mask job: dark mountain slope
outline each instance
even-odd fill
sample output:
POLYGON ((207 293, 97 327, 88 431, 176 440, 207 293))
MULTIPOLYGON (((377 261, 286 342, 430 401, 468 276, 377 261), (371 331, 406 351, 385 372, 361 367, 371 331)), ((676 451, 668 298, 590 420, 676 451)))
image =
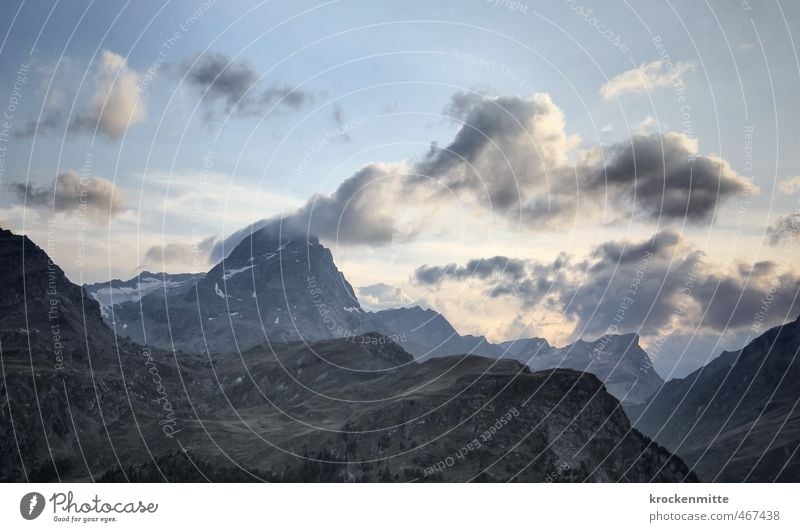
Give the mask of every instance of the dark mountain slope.
POLYGON ((117 460, 144 460, 149 449, 159 452, 170 447, 160 424, 168 413, 154 401, 162 395, 154 381, 154 370, 162 380, 176 409, 180 403, 175 369, 162 354, 153 351, 151 359, 144 357, 141 349, 125 340, 118 340, 102 321, 97 303, 84 295, 82 288, 70 282, 45 253, 28 239, 0 230, 0 366, 3 375, 0 386, 0 480, 50 480, 59 478, 86 479, 105 470, 117 460))
POLYGON ((695 469, 704 481, 800 481, 800 354, 800 321, 796 321, 771 329, 739 351, 723 353, 707 365, 684 378, 669 381, 645 406, 629 411, 638 428, 681 456, 690 464, 696 464, 695 469))
MULTIPOLYGON (((220 408, 195 423, 187 422, 180 437, 187 450, 214 476, 223 478, 241 467, 260 479, 290 481, 508 481, 584 481, 669 481, 692 476, 681 462, 631 428, 617 400, 608 394, 595 376, 564 369, 533 373, 518 362, 471 356, 438 358, 418 363, 389 339, 377 334, 305 344, 301 342, 284 344, 273 352, 257 346, 239 358, 223 357, 215 368, 228 409, 220 408), (218 444, 223 452, 207 444, 206 434, 218 444)), ((143 464, 132 473, 136 478, 154 479, 152 467, 143 464)), ((208 395, 201 385, 201 398, 208 395)))

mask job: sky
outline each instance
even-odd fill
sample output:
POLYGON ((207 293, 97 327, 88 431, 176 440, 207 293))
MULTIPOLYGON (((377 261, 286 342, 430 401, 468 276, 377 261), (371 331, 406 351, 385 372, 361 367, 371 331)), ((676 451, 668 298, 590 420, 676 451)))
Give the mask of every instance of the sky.
POLYGON ((597 2, 574 0, 541 3, 504 0, 440 1, 218 2, 4 1, 0 7, 0 107, 0 226, 32 237, 78 284, 133 276, 139 271, 205 271, 235 245, 237 231, 266 219, 318 233, 366 306, 374 309, 417 304, 442 312, 461 333, 484 334, 494 341, 538 335, 557 345, 617 332, 637 332, 662 375, 680 376, 800 313, 797 235, 800 227, 800 105, 800 67, 796 47, 800 5, 793 2, 597 2))

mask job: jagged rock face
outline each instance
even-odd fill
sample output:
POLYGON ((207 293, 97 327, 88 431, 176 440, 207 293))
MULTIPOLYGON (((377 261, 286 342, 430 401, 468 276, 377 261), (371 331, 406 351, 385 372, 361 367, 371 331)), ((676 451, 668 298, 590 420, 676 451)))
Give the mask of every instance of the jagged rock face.
POLYGON ((116 330, 138 342, 168 349, 174 348, 197 353, 245 350, 258 344, 296 340, 314 341, 327 338, 351 336, 360 330, 363 312, 350 285, 335 265, 330 251, 315 238, 302 235, 281 235, 271 226, 258 231, 241 242, 226 259, 211 270, 196 284, 168 294, 154 292, 146 296, 138 303, 127 303, 114 308, 116 330))
POLYGON ((800 412, 797 407, 800 396, 800 320, 767 331, 738 352, 725 352, 705 366, 682 379, 671 380, 645 405, 629 412, 637 427, 685 459, 704 481, 796 482, 800 480, 800 412))

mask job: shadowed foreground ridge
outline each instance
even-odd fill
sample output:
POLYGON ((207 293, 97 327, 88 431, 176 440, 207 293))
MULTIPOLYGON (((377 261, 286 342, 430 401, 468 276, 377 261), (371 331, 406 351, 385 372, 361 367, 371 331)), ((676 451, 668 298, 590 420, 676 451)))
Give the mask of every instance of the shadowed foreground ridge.
POLYGON ((142 480, 413 481, 679 481, 694 478, 684 464, 631 428, 618 402, 593 375, 570 370, 532 372, 518 362, 469 356, 443 357, 420 363, 386 337, 373 333, 347 338, 254 347, 239 357, 203 357, 144 348, 115 336, 102 321, 99 307, 49 262, 46 254, 27 239, 5 231, 0 234, 4 270, 0 330, 3 379, 0 397, 0 480, 142 480), (58 317, 59 343, 54 342, 51 314, 58 317))
POLYGON ((800 379, 800 317, 793 322, 771 329, 738 351, 723 353, 708 364, 684 378, 668 381, 646 406, 629 410, 638 428, 681 456, 698 474, 703 481, 800 482, 800 419, 798 383, 800 379))

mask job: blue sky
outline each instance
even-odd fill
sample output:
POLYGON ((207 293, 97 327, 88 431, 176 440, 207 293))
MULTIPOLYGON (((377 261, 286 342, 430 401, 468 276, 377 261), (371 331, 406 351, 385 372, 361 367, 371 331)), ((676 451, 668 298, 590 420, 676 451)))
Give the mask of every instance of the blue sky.
MULTIPOLYGON (((486 295, 485 279, 445 280, 435 286, 420 285, 414 273, 421 265, 464 264, 473 259, 495 256, 547 262, 566 252, 578 260, 593 256, 601 242, 642 241, 665 229, 681 234, 681 254, 700 249, 719 281, 729 269, 769 260, 781 266, 772 276, 794 274, 798 252, 781 237, 770 243, 768 229, 798 210, 800 159, 795 142, 800 136, 800 68, 794 43, 800 6, 792 2, 671 2, 632 6, 624 2, 512 2, 508 0, 433 2, 139 2, 8 2, 0 5, 0 70, 4 84, 1 103, 13 103, 3 159, 0 225, 26 233, 42 245, 48 241, 48 223, 57 228, 48 249, 74 281, 87 282, 134 275, 138 267, 167 271, 204 270, 210 261, 186 252, 187 246, 216 241, 257 220, 293 213, 317 193, 327 197, 368 164, 401 164, 406 169, 424 160, 432 142, 447 147, 462 127, 452 116, 454 96, 461 93, 532 101, 536 94, 546 94, 563 117, 564 158, 576 167, 590 159, 590 151, 624 144, 637 134, 661 137, 670 132, 697 143, 697 154, 717 157, 759 191, 717 200, 711 221, 619 216, 618 202, 592 217, 582 208, 573 216, 543 223, 508 221, 496 210, 440 201, 426 210, 426 230, 416 230, 419 214, 400 197, 383 195, 398 235, 387 245, 327 238, 341 268, 355 286, 390 284, 403 298, 371 302, 378 306, 420 301, 443 312, 464 332, 487 334, 496 340, 519 334, 540 334, 559 344, 591 330, 581 316, 486 295), (107 200, 81 225, 68 201, 58 209, 41 208, 42 191, 56 190, 56 176, 92 177, 97 196, 107 200), (232 107, 219 86, 204 85, 191 73, 220 59, 250 84, 241 105, 232 107), (653 61, 676 64, 676 78, 666 80, 668 68, 653 61), (128 117, 122 126, 111 110, 128 117), (619 88, 604 96, 603 85, 619 88), (16 74, 26 64, 24 83, 16 74), (98 111, 97 102, 115 102, 98 111), (651 83, 639 83, 649 71, 651 83)), ((744 328, 728 331, 701 328, 702 343, 682 369, 693 366, 723 332, 730 346, 743 340, 744 328)), ((776 323, 796 309, 791 301, 782 313, 773 308, 768 322, 776 323)), ((770 286, 766 273, 755 292, 770 286)), ((791 293, 793 277, 780 286, 791 293)))

